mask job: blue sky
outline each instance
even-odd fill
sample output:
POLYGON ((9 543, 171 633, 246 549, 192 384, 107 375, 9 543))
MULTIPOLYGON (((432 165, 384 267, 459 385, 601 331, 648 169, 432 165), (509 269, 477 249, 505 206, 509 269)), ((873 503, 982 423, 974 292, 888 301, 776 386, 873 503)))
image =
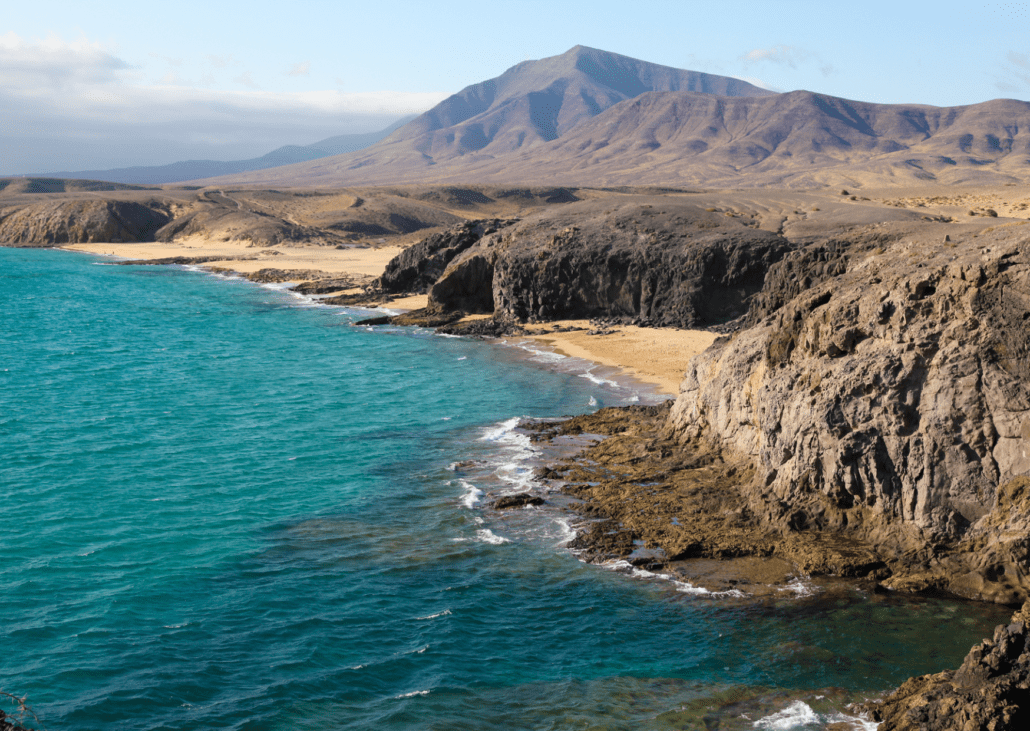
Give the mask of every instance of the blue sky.
POLYGON ((89 3, 50 0, 7 7, 0 20, 0 174, 166 163, 187 158, 236 159, 259 155, 283 144, 306 144, 333 135, 382 128, 402 114, 422 111, 462 87, 496 76, 520 61, 557 55, 579 43, 666 65, 743 78, 778 91, 803 89, 872 102, 964 105, 1001 97, 1030 100, 1030 3, 884 2, 844 3, 785 0, 770 2, 646 2, 511 0, 507 2, 305 2, 265 4, 219 0, 154 3, 95 0, 89 3))

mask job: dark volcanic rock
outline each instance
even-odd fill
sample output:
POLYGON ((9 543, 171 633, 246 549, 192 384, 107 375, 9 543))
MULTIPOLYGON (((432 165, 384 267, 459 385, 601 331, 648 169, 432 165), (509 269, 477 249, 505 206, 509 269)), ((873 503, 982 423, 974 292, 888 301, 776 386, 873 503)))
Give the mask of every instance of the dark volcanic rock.
POLYGON ((782 260, 783 286, 756 299, 755 325, 717 343, 690 362, 669 424, 683 446, 702 444, 723 454, 750 460, 756 476, 742 488, 748 510, 776 531, 837 534, 869 547, 894 573, 884 584, 901 590, 943 590, 971 598, 1014 604, 1030 595, 1030 377, 1030 228, 1012 225, 984 235, 952 233, 947 244, 937 236, 919 241, 909 239, 866 251, 857 239, 844 251, 810 249, 782 260), (814 283, 791 291, 790 279, 814 283))
POLYGON ((465 336, 477 338, 497 338, 524 334, 526 330, 513 321, 500 318, 484 318, 486 319, 465 320, 437 327, 437 331, 444 334, 465 336))
POLYGON ((491 507, 497 510, 520 508, 528 506, 538 506, 546 503, 543 498, 527 493, 521 493, 514 495, 500 497, 491 504, 491 507))
POLYGON ((425 293, 438 279, 452 259, 476 243, 485 235, 512 224, 514 220, 489 219, 466 222, 453 227, 447 231, 429 236, 418 243, 406 249, 388 264, 383 274, 376 282, 376 286, 386 293, 418 292, 425 293))
POLYGON ((154 240, 156 234, 171 218, 165 207, 156 202, 149 204, 124 201, 85 200, 81 201, 55 201, 30 205, 16 211, 0 220, 0 242, 6 245, 42 247, 71 243, 119 242, 138 242, 154 240))
POLYGON ((1022 731, 1030 726, 1030 649, 1028 645, 1030 622, 1030 602, 1013 615, 1010 625, 998 625, 991 639, 987 639, 971 650, 958 670, 911 678, 883 701, 867 704, 865 708, 876 721, 880 722, 879 731, 964 731, 968 729, 996 731, 1022 731))
POLYGON ((13 720, 6 714, 2 711, 0 711, 0 731, 29 731, 13 720))
POLYGON ((780 234, 755 229, 734 218, 701 209, 681 200, 629 199, 625 202, 585 201, 539 214, 487 236, 452 261, 430 292, 430 308, 494 313, 517 320, 605 317, 621 320, 641 320, 657 326, 702 327, 731 320, 745 314, 749 297, 760 290, 768 268, 793 248, 780 234))

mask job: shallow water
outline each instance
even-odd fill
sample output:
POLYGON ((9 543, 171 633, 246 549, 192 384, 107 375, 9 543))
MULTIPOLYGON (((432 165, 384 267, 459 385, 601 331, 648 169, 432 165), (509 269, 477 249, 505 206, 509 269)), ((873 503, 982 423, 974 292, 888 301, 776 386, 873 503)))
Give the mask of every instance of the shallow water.
POLYGON ((650 398, 579 361, 408 329, 351 327, 368 313, 323 307, 283 291, 182 269, 102 266, 98 258, 64 252, 0 249, 0 444, 4 445, 0 513, 0 615, 5 637, 0 660, 0 689, 24 695, 51 729, 337 728, 341 729, 818 728, 839 719, 850 701, 876 695, 913 675, 957 665, 970 646, 1009 614, 998 607, 828 591, 763 600, 699 594, 663 581, 580 563, 564 546, 576 518, 557 507, 497 513, 487 507, 490 497, 529 486, 537 449, 515 429, 517 417, 549 417, 650 398))

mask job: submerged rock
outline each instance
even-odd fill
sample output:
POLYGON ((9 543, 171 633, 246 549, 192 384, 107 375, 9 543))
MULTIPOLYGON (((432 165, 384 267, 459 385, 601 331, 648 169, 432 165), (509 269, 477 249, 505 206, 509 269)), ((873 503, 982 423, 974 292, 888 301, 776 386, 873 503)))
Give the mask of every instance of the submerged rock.
POLYGON ((998 625, 991 639, 986 639, 971 650, 957 671, 949 671, 912 678, 882 701, 866 704, 865 710, 880 724, 879 731, 963 731, 970 729, 997 731, 1022 731, 1030 726, 1030 601, 1014 614, 1009 625, 998 625))

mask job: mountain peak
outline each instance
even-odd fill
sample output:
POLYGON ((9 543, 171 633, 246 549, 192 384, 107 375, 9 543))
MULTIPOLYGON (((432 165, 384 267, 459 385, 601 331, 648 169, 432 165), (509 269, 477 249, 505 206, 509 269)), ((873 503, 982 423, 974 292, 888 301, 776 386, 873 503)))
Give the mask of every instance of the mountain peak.
POLYGON ((577 44, 561 55, 519 63, 495 78, 468 87, 440 103, 389 138, 389 142, 413 144, 418 153, 435 162, 469 154, 496 155, 554 140, 578 124, 593 117, 620 102, 650 91, 696 91, 724 96, 766 96, 772 93, 737 79, 668 67, 577 44))

